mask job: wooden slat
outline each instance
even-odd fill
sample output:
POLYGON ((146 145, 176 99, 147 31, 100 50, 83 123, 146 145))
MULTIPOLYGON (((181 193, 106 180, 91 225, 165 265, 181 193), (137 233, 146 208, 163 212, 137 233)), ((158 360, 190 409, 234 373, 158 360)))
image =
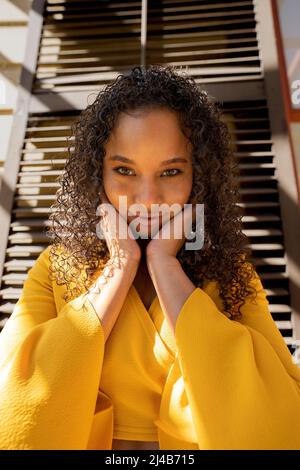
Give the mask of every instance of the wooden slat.
MULTIPOLYGON (((164 2, 157 4, 149 3, 147 14, 147 62, 187 67, 197 83, 213 84, 234 80, 249 80, 261 78, 263 73, 260 63, 260 55, 256 32, 255 14, 253 0, 234 2, 164 2)), ((134 63, 138 63, 141 7, 140 2, 111 4, 93 1, 86 6, 79 2, 54 5, 47 4, 34 91, 55 91, 56 93, 86 91, 96 86, 100 88, 134 63), (120 55, 120 39, 122 43, 122 52, 120 55), (114 69, 118 63, 118 70, 114 69)))

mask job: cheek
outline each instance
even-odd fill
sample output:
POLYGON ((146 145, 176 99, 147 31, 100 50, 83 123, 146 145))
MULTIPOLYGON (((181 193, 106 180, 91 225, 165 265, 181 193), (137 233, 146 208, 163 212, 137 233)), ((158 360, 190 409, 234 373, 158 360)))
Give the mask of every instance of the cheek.
POLYGON ((193 177, 192 172, 187 177, 185 181, 184 188, 184 196, 186 201, 187 201, 192 191, 193 183, 193 177))
POLYGON ((129 196, 130 194, 130 186, 127 182, 123 182, 112 177, 106 177, 108 178, 104 178, 104 188, 109 200, 110 200, 112 204, 116 207, 118 206, 119 198, 119 196, 129 196))
POLYGON ((182 180, 172 184, 169 190, 170 192, 169 196, 171 200, 172 200, 175 196, 179 203, 186 203, 187 199, 188 199, 192 189, 192 179, 188 178, 182 179, 182 180))

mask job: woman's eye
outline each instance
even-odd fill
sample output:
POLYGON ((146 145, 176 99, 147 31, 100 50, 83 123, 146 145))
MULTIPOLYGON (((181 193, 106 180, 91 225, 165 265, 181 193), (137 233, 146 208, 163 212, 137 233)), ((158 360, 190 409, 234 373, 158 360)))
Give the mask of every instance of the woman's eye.
POLYGON ((173 172, 171 171, 175 172, 173 171, 177 172, 177 173, 169 175, 167 176, 175 176, 181 173, 182 173, 182 171, 178 169, 169 169, 165 171, 168 172, 173 172))
MULTIPOLYGON (((119 170, 125 170, 125 172, 127 171, 131 171, 131 170, 125 167, 116 167, 118 168, 114 168, 114 172, 115 171, 120 174, 122 175, 124 175, 124 173, 122 172, 120 173, 119 170)), ((126 172, 125 175, 126 176, 127 176, 126 172)))
MULTIPOLYGON (((127 173, 131 171, 129 168, 123 167, 116 167, 118 168, 114 168, 114 171, 121 175, 126 176, 131 176, 131 175, 127 173), (123 171, 120 171, 121 170, 123 171)), ((178 169, 167 169, 169 170, 164 170, 166 171, 162 173, 171 172, 177 172, 174 174, 175 173, 171 174, 170 173, 166 176, 176 176, 181 173, 182 173, 182 171, 178 169)))

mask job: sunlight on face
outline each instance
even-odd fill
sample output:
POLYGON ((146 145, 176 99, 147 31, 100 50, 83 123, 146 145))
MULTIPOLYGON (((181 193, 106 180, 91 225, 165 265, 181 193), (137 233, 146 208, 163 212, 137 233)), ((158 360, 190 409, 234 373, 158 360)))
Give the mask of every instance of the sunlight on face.
MULTIPOLYGON (((164 109, 156 109, 145 112, 136 111, 129 114, 121 113, 114 129, 105 147, 106 152, 103 167, 103 178, 104 188, 109 201, 119 210, 119 196, 126 196, 128 209, 132 204, 143 207, 144 211, 141 216, 150 216, 150 211, 154 212, 153 204, 166 204, 170 206, 174 204, 179 204, 181 208, 187 203, 192 189, 193 174, 191 152, 191 144, 180 129, 177 113, 164 109), (172 162, 164 162, 175 158, 179 160, 172 162)), ((151 229, 151 221, 146 220, 140 227, 140 231, 148 233, 151 229)), ((127 213, 128 224, 140 214, 132 215, 127 213)), ((162 217, 157 220, 161 227, 162 217)))

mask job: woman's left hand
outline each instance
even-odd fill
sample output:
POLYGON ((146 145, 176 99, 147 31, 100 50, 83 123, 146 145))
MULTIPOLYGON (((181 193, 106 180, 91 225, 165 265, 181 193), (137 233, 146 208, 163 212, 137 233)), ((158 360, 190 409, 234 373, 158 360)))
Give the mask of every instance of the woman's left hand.
POLYGON ((181 210, 171 219, 164 223, 159 231, 155 235, 156 238, 152 238, 148 244, 146 250, 146 258, 176 257, 177 254, 186 240, 186 238, 192 229, 192 223, 195 218, 195 208, 190 204, 181 210), (174 234, 178 237, 180 234, 180 238, 174 238, 174 234), (185 236, 184 229, 187 235, 185 236))

